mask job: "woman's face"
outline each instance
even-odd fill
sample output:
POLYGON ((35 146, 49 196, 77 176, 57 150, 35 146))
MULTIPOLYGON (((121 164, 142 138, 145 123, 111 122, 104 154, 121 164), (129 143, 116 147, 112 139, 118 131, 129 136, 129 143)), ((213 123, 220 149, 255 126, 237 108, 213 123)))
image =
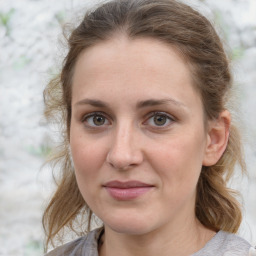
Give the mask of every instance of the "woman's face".
POLYGON ((72 100, 72 114, 70 136, 70 143, 78 185, 82 195, 93 212, 102 219, 106 227, 118 232, 129 234, 144 234, 165 227, 173 227, 195 218, 194 212, 196 191, 196 186, 205 157, 205 153, 209 138, 205 132, 202 103, 199 95, 192 86, 190 72, 186 64, 172 48, 154 39, 137 39, 131 40, 124 37, 116 37, 106 42, 100 43, 84 51, 80 56, 76 65, 73 79, 72 100))

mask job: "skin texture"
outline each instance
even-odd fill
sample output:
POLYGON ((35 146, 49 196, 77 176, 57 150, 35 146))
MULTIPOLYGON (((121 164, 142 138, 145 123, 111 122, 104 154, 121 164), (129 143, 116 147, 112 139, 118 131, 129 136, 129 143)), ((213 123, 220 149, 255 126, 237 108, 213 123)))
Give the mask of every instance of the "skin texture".
POLYGON ((200 96, 191 83, 190 71, 184 61, 171 47, 153 39, 129 39, 124 36, 116 36, 109 41, 98 44, 86 50, 80 55, 74 71, 72 94, 72 114, 70 136, 70 143, 77 181, 82 195, 92 211, 103 220, 105 227, 104 242, 99 255, 155 255, 161 251, 161 255, 186 255, 197 252, 215 233, 203 227, 196 218, 194 213, 196 188, 202 165, 211 165, 216 163, 225 149, 228 137, 228 129, 230 121, 229 113, 224 111, 218 120, 212 121, 205 127, 203 108, 200 96), (119 200, 111 196, 104 185, 112 180, 124 182, 134 180, 151 185, 147 192, 131 200, 119 200))

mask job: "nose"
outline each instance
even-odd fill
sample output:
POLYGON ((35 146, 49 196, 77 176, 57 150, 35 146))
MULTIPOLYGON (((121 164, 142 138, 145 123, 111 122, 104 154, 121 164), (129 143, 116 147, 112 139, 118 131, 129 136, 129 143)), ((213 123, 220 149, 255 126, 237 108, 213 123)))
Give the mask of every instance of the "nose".
POLYGON ((121 127, 117 128, 115 132, 113 132, 112 143, 111 141, 111 146, 107 155, 107 159, 106 160, 108 164, 109 164, 116 169, 121 170, 125 170, 138 165, 143 161, 143 155, 142 151, 138 142, 138 131, 134 131, 134 129, 128 127, 128 125, 124 125, 121 127))

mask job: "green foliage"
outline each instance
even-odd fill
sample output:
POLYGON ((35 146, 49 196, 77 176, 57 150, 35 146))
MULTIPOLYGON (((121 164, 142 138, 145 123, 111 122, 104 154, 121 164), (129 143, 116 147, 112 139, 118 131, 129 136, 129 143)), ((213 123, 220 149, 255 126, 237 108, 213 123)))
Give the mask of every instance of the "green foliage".
POLYGON ((17 69, 21 69, 29 63, 31 62, 31 59, 30 59, 26 56, 24 54, 20 56, 14 63, 14 68, 17 69))
POLYGON ((223 18, 223 13, 219 10, 215 10, 213 11, 214 15, 214 21, 217 26, 217 29, 221 31, 218 31, 222 34, 223 38, 224 39, 228 41, 230 32, 230 28, 223 18))
POLYGON ((9 35, 10 31, 10 22, 11 18, 13 15, 15 11, 15 9, 13 8, 6 13, 0 12, 0 24, 4 26, 6 29, 6 34, 9 35))
POLYGON ((43 158, 47 158, 52 151, 52 148, 47 144, 42 143, 42 145, 41 143, 38 147, 30 146, 28 147, 27 150, 30 154, 35 156, 38 157, 43 158))
POLYGON ((31 256, 42 255, 43 251, 43 245, 42 241, 35 240, 31 240, 30 242, 26 244, 25 249, 24 256, 31 256))
MULTIPOLYGON (((219 10, 214 10, 214 19, 215 23, 220 30, 220 33, 225 41, 229 44, 230 40, 230 36, 232 32, 230 25, 227 23, 223 17, 223 13, 219 10)), ((231 48, 231 52, 232 60, 236 61, 242 58, 244 54, 245 50, 245 48, 240 41, 240 44, 236 47, 231 48)))
POLYGON ((56 13, 55 16, 55 17, 59 23, 59 24, 63 25, 65 23, 66 19, 66 12, 64 11, 60 11, 56 13))
POLYGON ((245 48, 242 46, 234 48, 233 47, 232 54, 232 59, 236 61, 237 60, 241 59, 243 56, 245 52, 245 48))

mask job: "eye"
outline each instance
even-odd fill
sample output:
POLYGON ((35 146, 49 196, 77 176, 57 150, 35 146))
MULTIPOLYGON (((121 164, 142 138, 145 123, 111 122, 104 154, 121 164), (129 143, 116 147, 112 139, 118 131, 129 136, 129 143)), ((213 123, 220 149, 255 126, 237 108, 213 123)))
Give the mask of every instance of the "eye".
POLYGON ((101 113, 91 113, 87 115, 83 118, 82 122, 86 124, 84 125, 91 127, 98 127, 108 125, 110 124, 109 120, 101 113))
POLYGON ((156 112, 148 118, 146 122, 147 122, 148 125, 156 127, 166 127, 171 124, 174 120, 174 118, 169 115, 165 113, 160 112, 156 112))
POLYGON ((167 121, 167 117, 163 115, 156 115, 152 118, 154 118, 154 124, 158 125, 156 126, 161 126, 165 125, 167 121))

